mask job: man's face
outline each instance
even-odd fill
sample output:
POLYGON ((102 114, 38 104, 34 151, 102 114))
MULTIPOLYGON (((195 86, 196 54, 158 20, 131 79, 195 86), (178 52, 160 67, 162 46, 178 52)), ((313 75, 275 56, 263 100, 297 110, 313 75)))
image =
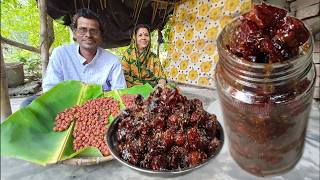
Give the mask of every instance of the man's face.
POLYGON ((102 42, 102 35, 99 29, 99 24, 96 20, 92 19, 88 19, 83 17, 79 17, 77 21, 77 29, 74 30, 74 36, 76 40, 79 44, 81 49, 83 50, 90 51, 96 51, 98 47, 102 42))

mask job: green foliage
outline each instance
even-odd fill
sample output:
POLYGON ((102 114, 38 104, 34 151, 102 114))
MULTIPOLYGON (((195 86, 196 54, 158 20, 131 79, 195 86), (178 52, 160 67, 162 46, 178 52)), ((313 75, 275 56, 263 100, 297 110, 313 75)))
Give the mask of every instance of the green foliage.
POLYGON ((107 49, 110 51, 114 54, 118 56, 119 58, 123 58, 122 57, 125 51, 129 46, 125 46, 123 47, 115 48, 107 49))
POLYGON ((170 33, 173 29, 172 24, 172 17, 170 17, 172 16, 168 17, 168 20, 162 31, 164 43, 163 44, 164 51, 167 51, 169 43, 169 37, 170 33))
POLYGON ((69 27, 59 23, 58 21, 54 21, 53 23, 54 27, 53 27, 54 29, 55 39, 52 45, 51 44, 51 49, 52 51, 55 47, 68 43, 70 43, 70 41, 73 41, 71 31, 69 27))
MULTIPOLYGON (((40 21, 39 10, 37 7, 37 0, 1 0, 1 36, 9 39, 15 41, 34 47, 39 48, 40 44, 40 21)), ((34 60, 39 61, 40 58, 38 54, 25 50, 8 45, 3 45, 3 51, 5 62, 19 61, 21 59, 25 59, 29 61, 33 61, 34 60)), ((60 45, 70 41, 69 29, 63 25, 54 22, 54 26, 55 40, 50 49, 52 49, 60 45)))
POLYGON ((41 72, 41 62, 39 58, 36 56, 32 55, 28 57, 30 58, 26 58, 22 57, 18 60, 24 64, 25 77, 26 76, 27 76, 33 79, 33 80, 37 80, 41 79, 42 75, 41 72))

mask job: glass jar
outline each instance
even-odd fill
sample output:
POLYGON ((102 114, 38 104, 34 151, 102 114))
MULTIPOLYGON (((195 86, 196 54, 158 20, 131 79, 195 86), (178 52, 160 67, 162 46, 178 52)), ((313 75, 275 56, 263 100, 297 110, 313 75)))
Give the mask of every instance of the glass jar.
POLYGON ((229 141, 229 149, 232 157, 243 170, 258 176, 264 176, 278 174, 292 169, 302 156, 313 92, 315 81, 315 69, 312 60, 313 42, 311 34, 307 42, 299 48, 301 52, 299 56, 284 62, 279 62, 271 64, 257 63, 253 63, 238 57, 232 54, 227 50, 226 45, 230 39, 228 35, 240 21, 236 20, 226 26, 220 34, 217 41, 218 51, 220 59, 217 65, 215 77, 218 94, 222 109, 224 119, 225 127, 229 141))

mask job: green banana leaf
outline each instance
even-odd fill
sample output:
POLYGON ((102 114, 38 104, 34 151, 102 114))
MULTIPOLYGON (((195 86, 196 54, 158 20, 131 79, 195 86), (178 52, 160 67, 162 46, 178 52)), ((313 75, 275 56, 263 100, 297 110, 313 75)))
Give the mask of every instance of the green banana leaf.
POLYGON ((153 88, 150 84, 146 84, 142 86, 134 86, 130 88, 124 89, 122 89, 118 90, 120 96, 124 95, 125 94, 139 94, 143 96, 145 98, 147 98, 153 90, 153 88))
POLYGON ((103 92, 101 86, 92 84, 84 84, 78 81, 64 81, 53 88, 36 99, 28 106, 19 110, 10 116, 3 122, 1 124, 1 156, 10 156, 28 161, 42 165, 51 164, 77 156, 88 156, 97 157, 102 155, 98 149, 93 147, 88 147, 76 152, 72 148, 72 143, 74 139, 72 133, 74 126, 73 122, 68 129, 62 132, 53 132, 55 116, 66 109, 76 105, 80 105, 91 99, 102 97, 111 97, 119 101, 121 109, 125 108, 123 102, 121 101, 120 94, 126 93, 133 94, 140 94, 147 97, 153 89, 150 85, 138 86, 122 90, 115 90, 107 92, 103 92))

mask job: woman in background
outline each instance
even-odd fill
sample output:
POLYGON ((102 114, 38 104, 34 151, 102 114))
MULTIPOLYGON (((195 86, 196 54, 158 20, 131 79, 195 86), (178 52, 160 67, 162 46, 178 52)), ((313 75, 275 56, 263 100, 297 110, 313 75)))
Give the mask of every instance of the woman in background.
POLYGON ((125 52, 121 62, 125 77, 126 82, 128 87, 131 87, 135 85, 142 85, 148 83, 154 87, 158 84, 165 85, 167 81, 161 64, 159 59, 156 54, 150 51, 151 46, 150 29, 147 25, 140 24, 136 26, 134 31, 131 43, 129 47, 125 52))

